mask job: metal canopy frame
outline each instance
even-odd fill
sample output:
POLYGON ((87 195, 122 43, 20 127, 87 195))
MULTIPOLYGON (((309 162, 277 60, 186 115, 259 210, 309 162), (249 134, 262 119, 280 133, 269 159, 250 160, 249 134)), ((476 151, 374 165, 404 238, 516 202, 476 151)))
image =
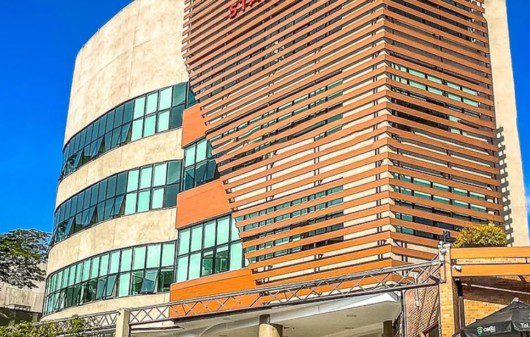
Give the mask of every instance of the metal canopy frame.
POLYGON ((301 304, 389 292, 397 292, 410 289, 428 287, 437 285, 442 281, 440 271, 444 263, 445 252, 441 250, 439 255, 432 261, 395 267, 377 269, 343 276, 273 287, 265 287, 246 291, 236 292, 173 302, 165 304, 138 308, 130 310, 130 318, 129 322, 130 326, 168 321, 176 321, 240 311, 264 309, 283 306, 301 304))
MULTIPOLYGON (((352 297, 390 292, 399 292, 404 290, 435 286, 444 281, 442 271, 445 261, 445 249, 441 248, 437 257, 431 261, 421 263, 377 269, 336 277, 272 287, 263 287, 246 291, 236 292, 167 303, 158 305, 128 309, 129 315, 129 326, 133 327, 141 325, 171 321, 175 322, 200 318, 227 313, 240 312, 292 305, 296 305, 352 297)), ((87 335, 93 335, 97 336, 98 332, 107 331, 116 327, 119 311, 115 311, 94 315, 78 316, 90 322, 87 335)), ((70 319, 50 321, 67 325, 70 319)))

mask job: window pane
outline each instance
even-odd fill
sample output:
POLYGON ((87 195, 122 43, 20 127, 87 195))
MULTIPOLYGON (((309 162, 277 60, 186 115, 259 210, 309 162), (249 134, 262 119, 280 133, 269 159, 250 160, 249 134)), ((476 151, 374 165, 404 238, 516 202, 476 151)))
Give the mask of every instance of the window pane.
POLYGON ((134 295, 140 294, 143 281, 144 272, 143 270, 141 271, 137 271, 133 272, 132 289, 132 290, 131 294, 134 295))
POLYGON ((191 246, 191 251, 196 251, 201 249, 202 247, 202 226, 197 226, 193 228, 192 227, 191 246))
POLYGON ((193 254, 190 257, 189 270, 189 280, 192 280, 200 277, 201 267, 201 252, 193 254))
POLYGON ((132 256, 132 249, 125 249, 127 250, 123 250, 121 256, 120 271, 127 271, 131 270, 132 256))
POLYGON ((156 92, 149 95, 148 94, 147 101, 146 110, 146 114, 149 114, 156 111, 157 110, 158 98, 158 92, 156 92))
POLYGON ((125 211, 125 215, 127 215, 132 214, 136 212, 136 208, 137 194, 138 193, 135 192, 127 194, 126 200, 125 211))
POLYGON ((133 253, 133 270, 142 269, 145 267, 146 250, 146 246, 141 246, 143 247, 135 247, 133 253))
POLYGON ((239 231, 237 227, 236 228, 235 223, 234 221, 230 221, 230 227, 231 237, 231 241, 234 241, 239 240, 239 231))
POLYGON ((173 184, 166 187, 165 189, 164 206, 167 207, 172 207, 176 206, 176 203, 177 195, 181 187, 177 184, 173 184))
POLYGON ((138 119, 140 120, 135 120, 132 125, 132 130, 131 141, 134 141, 142 138, 143 132, 143 119, 138 119))
POLYGON ((112 252, 110 255, 110 261, 109 274, 113 274, 118 272, 119 271, 120 255, 120 251, 115 251, 117 252, 112 252))
POLYGON ((100 276, 105 276, 108 274, 108 270, 109 256, 108 254, 104 255, 99 259, 101 259, 100 266, 100 276))
POLYGON ((129 192, 134 191, 138 189, 139 171, 137 170, 132 170, 134 171, 129 171, 128 176, 127 187, 127 191, 129 192))
POLYGON ((152 171, 153 171, 152 167, 146 167, 141 169, 140 180, 140 189, 147 188, 151 186, 152 175, 152 171))
POLYGON ((129 273, 123 273, 125 274, 120 274, 119 281, 119 285, 118 296, 121 297, 129 295, 129 291, 131 274, 129 273))
POLYGON ((117 275, 112 275, 107 278, 107 281, 105 294, 105 298, 111 298, 116 297, 116 283, 117 275))
POLYGON ((171 162, 168 164, 167 175, 167 184, 171 184, 176 183, 180 181, 181 171, 181 161, 173 161, 175 162, 171 162))
POLYGON ((162 267, 173 266, 174 262, 175 252, 175 244, 173 243, 168 243, 163 245, 162 252, 162 259, 161 263, 162 267))
POLYGON ((195 146, 192 145, 185 150, 185 165, 186 167, 194 164, 195 162, 195 146))
POLYGON ((160 99, 159 110, 167 109, 171 107, 172 93, 172 87, 165 89, 160 92, 160 99))
POLYGON ((83 268, 82 281, 85 281, 89 279, 90 273, 90 260, 86 260, 83 264, 83 268))
POLYGON ((167 165, 167 164, 163 163, 165 164, 156 165, 154 168, 154 175, 153 186, 160 186, 164 185, 166 181, 167 165))
POLYGON ((82 263, 78 263, 76 267, 76 272, 75 283, 79 283, 83 280, 82 279, 83 265, 82 263))
POLYGON ((207 276, 213 274, 214 253, 213 250, 208 250, 203 253, 202 266, 202 271, 201 275, 203 276, 207 276))
POLYGON ((156 114, 145 119, 144 132, 143 136, 146 137, 150 136, 154 134, 156 130, 156 114))
POLYGON ((178 250, 178 254, 180 255, 185 254, 189 252, 190 234, 190 228, 179 231, 178 250))
POLYGON ((160 266, 161 250, 161 245, 149 245, 147 251, 147 264, 146 268, 155 268, 160 266))
POLYGON ((196 162, 198 162, 206 159, 207 141, 204 139, 197 144, 196 157, 196 162))
POLYGON ((135 119, 144 115, 145 101, 145 97, 141 97, 135 100, 134 113, 134 117, 135 119))
POLYGON ((122 173, 117 176, 116 193, 116 195, 121 195, 125 193, 126 191, 128 176, 128 174, 126 173, 122 173))
POLYGON ((215 244, 216 232, 215 234, 216 224, 215 220, 209 222, 205 224, 204 241, 204 248, 209 248, 214 246, 215 244))
POLYGON ((152 203, 152 209, 159 209, 163 207, 164 195, 164 188, 161 188, 153 190, 152 203))
POLYGON ((149 270, 145 272, 144 281, 143 279, 141 291, 143 294, 148 293, 154 293, 156 289, 157 282, 158 270, 149 270))
POLYGON ((150 200, 150 191, 148 190, 139 193, 138 202, 138 212, 143 212, 149 210, 150 200))
POLYGON ((161 292, 166 292, 170 290, 170 286, 174 281, 174 273, 173 269, 166 269, 160 271, 158 279, 158 291, 161 292))
POLYGON ((234 270, 241 269, 242 267, 242 257, 243 259, 242 252, 242 247, 241 243, 236 243, 231 245, 230 250, 230 270, 234 270))
POLYGON ((99 276, 99 266, 100 258, 98 257, 96 257, 92 259, 92 263, 91 268, 90 278, 95 278, 99 276))
POLYGON ((165 131, 169 129, 169 122, 170 112, 168 111, 163 112, 159 113, 158 118, 157 128, 157 132, 161 132, 165 131))
POLYGON ((218 219, 217 236, 217 245, 223 244, 228 242, 229 238, 229 228, 230 222, 228 217, 226 217, 219 220, 218 219))
POLYGON ((188 266, 188 256, 186 256, 178 258, 177 277, 177 282, 182 282, 187 280, 188 266))
POLYGON ((228 245, 217 248, 215 256, 215 272, 217 273, 224 272, 229 270, 229 258, 228 245))

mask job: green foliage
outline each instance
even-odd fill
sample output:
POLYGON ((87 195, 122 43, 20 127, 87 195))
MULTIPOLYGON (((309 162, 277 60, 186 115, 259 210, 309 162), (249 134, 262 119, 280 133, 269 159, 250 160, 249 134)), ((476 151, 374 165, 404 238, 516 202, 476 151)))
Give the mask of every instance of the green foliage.
POLYGON ((32 288, 36 287, 35 282, 44 281, 45 273, 41 268, 42 264, 46 262, 48 245, 49 234, 35 230, 15 230, 4 234, 0 234, 0 282, 6 283, 21 288, 27 287, 32 288))
POLYGON ((55 337, 61 335, 66 335, 70 337, 79 337, 84 336, 84 332, 90 330, 90 321, 76 316, 73 317, 73 318, 65 322, 46 322, 37 324, 27 323, 22 323, 12 326, 4 327, 0 327, 0 337, 55 337))
POLYGON ((470 228, 463 229, 458 236, 455 243, 454 242, 453 247, 458 248, 485 247, 504 247, 508 245, 506 233, 502 228, 491 223, 489 224, 480 225, 470 228))

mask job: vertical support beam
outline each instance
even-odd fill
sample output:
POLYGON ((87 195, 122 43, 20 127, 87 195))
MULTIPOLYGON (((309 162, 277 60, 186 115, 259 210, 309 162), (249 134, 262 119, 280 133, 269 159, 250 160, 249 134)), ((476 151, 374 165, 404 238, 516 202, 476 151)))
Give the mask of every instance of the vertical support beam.
POLYGON ((393 322, 389 320, 390 321, 385 321, 383 324, 383 337, 393 337, 393 322))
POLYGON ((115 337, 129 337, 130 335, 130 328, 129 324, 130 316, 130 311, 129 311, 125 309, 120 309, 116 323, 116 330, 115 337))
POLYGON ((259 317, 259 337, 283 337, 283 326, 275 324, 271 324, 270 321, 270 315, 263 315, 259 317))
POLYGON ((457 331, 459 324, 459 316, 457 303, 458 301, 458 290, 453 278, 452 271, 451 254, 450 245, 444 245, 444 249, 447 251, 444 262, 444 266, 441 271, 444 275, 443 282, 439 284, 440 307, 440 328, 442 337, 452 337, 457 331))

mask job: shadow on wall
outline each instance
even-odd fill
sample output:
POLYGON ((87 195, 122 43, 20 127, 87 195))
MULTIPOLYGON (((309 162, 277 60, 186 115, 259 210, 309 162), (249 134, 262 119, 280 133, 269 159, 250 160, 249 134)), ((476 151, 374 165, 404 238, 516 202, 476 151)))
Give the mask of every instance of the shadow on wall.
POLYGON ((508 243, 509 245, 513 244, 514 240, 513 229, 513 221, 511 208, 510 193, 510 185, 507 173, 506 156, 505 152, 506 148, 504 144, 505 139, 504 134, 504 127, 497 128, 497 135, 496 144, 498 147, 500 162, 499 168, 501 173, 500 174, 501 185, 502 201, 503 208, 501 214, 504 220, 505 229, 508 235, 508 243))

